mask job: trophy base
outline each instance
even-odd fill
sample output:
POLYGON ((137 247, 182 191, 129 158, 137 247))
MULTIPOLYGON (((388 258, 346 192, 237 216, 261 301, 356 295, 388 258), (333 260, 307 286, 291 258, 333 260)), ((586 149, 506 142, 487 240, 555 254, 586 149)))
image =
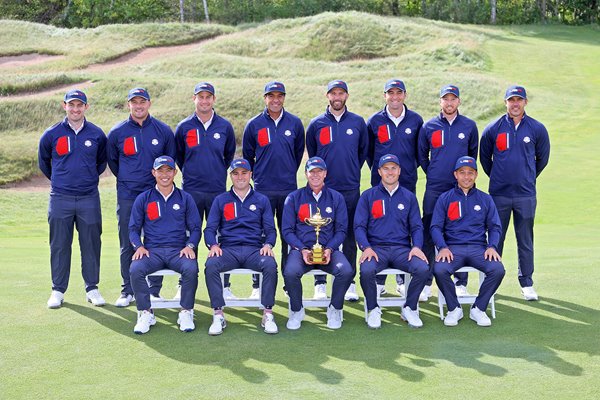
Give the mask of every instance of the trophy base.
POLYGON ((308 258, 311 262, 312 264, 323 265, 327 264, 325 261, 322 248, 316 249, 313 248, 308 258))

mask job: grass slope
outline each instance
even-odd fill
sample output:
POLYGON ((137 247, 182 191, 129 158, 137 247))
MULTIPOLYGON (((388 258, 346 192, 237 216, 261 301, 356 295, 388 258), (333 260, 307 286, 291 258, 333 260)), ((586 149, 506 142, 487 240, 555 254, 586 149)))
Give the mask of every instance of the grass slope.
MULTIPOLYGON (((536 284, 542 301, 527 304, 519 297, 514 239, 509 238, 504 259, 508 274, 497 296, 497 318, 490 329, 480 329, 466 319, 453 330, 442 326, 434 301, 420 306, 425 328, 415 331, 400 322, 397 310, 384 310, 384 328, 371 332, 364 324, 362 304, 346 306, 344 327, 336 332, 326 330, 324 311, 310 309, 300 332, 286 331, 286 298, 278 291, 276 314, 281 333, 269 338, 259 330, 259 313, 253 310, 227 310, 229 325, 221 338, 206 335, 210 318, 206 290, 202 282, 197 293, 196 332, 184 335, 177 330, 175 310, 158 310, 158 323, 147 336, 133 335, 134 309, 92 308, 84 300, 75 244, 71 284, 63 310, 44 309, 50 289, 46 215, 47 193, 0 191, 0 307, 3 311, 0 358, 4 373, 0 385, 2 398, 175 398, 186 397, 209 398, 406 398, 410 399, 519 398, 596 399, 600 394, 596 383, 600 374, 600 323, 598 243, 600 221, 598 203, 600 188, 594 183, 598 162, 595 152, 600 140, 594 129, 600 121, 599 33, 589 28, 545 27, 481 28, 407 19, 389 19, 351 13, 274 22, 246 31, 244 36, 277 42, 279 34, 306 42, 301 32, 324 33, 322 25, 367 26, 377 22, 392 35, 402 31, 394 24, 409 26, 412 33, 431 32, 433 40, 410 49, 407 56, 423 61, 417 64, 401 64, 401 57, 363 58, 335 62, 299 55, 287 59, 283 50, 271 59, 217 47, 220 40, 228 41, 239 32, 207 43, 211 57, 183 56, 127 71, 96 77, 98 83, 90 91, 94 100, 91 119, 107 126, 126 115, 121 103, 128 86, 146 81, 157 96, 152 109, 171 123, 192 110, 188 91, 199 78, 190 63, 195 59, 217 84, 220 110, 237 119, 236 126, 260 109, 260 88, 269 77, 268 72, 255 76, 253 71, 278 72, 289 87, 288 109, 307 119, 324 109, 323 84, 336 73, 350 82, 350 108, 366 116, 381 106, 381 83, 390 76, 404 76, 409 87, 409 105, 427 117, 435 112, 437 86, 449 80, 461 85, 465 114, 475 116, 480 128, 501 111, 502 90, 509 81, 525 84, 530 94, 529 114, 544 122, 550 131, 553 148, 549 166, 539 179, 538 216, 536 222, 536 284), (476 62, 463 65, 433 59, 423 48, 435 48, 442 38, 476 53, 476 62), (461 46, 465 35, 476 48, 461 46)), ((4 138, 20 139, 21 151, 34 144, 42 127, 59 118, 58 97, 10 107, 0 101, 0 121, 11 128, 0 130, 3 161, 12 151, 4 138)), ((101 188, 104 224, 101 289, 107 300, 113 302, 119 293, 118 244, 116 229, 114 180, 106 179, 101 188)), ((234 278, 234 293, 250 292, 248 279, 234 278)), ((165 294, 172 293, 174 282, 165 283, 165 294)), ((419 180, 418 195, 423 193, 423 179, 419 180)), ((479 187, 488 187, 483 176, 479 187)), ((363 172, 363 188, 369 185, 363 172)))

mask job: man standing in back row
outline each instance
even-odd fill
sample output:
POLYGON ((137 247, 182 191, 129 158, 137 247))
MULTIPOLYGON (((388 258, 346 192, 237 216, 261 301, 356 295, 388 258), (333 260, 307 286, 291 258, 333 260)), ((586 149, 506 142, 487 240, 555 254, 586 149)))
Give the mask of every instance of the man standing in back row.
POLYGON ((266 196, 269 200, 273 214, 277 219, 277 224, 281 240, 281 265, 284 266, 287 260, 288 246, 282 236, 282 219, 284 202, 289 193, 297 189, 297 171, 302 161, 305 147, 305 133, 301 120, 296 116, 286 111, 283 107, 286 95, 284 83, 274 81, 266 84, 263 95, 265 103, 265 110, 248 121, 243 134, 243 157, 249 161, 253 171, 253 178, 255 185, 255 190, 266 196))
MULTIPOLYGON (((384 85, 384 97, 386 104, 384 109, 372 115, 367 122, 369 142, 369 150, 367 158, 367 162, 371 169, 371 187, 377 187, 381 181, 378 165, 379 160, 386 154, 393 154, 398 158, 402 172, 399 178, 399 185, 416 194, 418 160, 418 136, 424 121, 421 116, 407 107, 404 102, 407 96, 405 84, 401 79, 390 79, 384 85)), ((405 295, 405 288, 402 275, 396 275, 397 291, 401 296, 405 295)), ((377 276, 378 289, 380 294, 385 293, 385 280, 387 276, 377 276)))
MULTIPOLYGON (((362 117, 347 110, 346 103, 349 96, 347 83, 341 80, 329 81, 326 95, 329 102, 326 112, 313 119, 308 126, 306 137, 306 146, 309 157, 319 156, 329 165, 325 182, 328 188, 335 190, 343 195, 347 208, 347 219, 350 221, 343 244, 343 252, 356 274, 356 263, 357 247, 352 223, 360 194, 361 169, 367 157, 368 147, 368 136, 366 124, 362 117)), ((325 281, 315 281, 315 297, 322 297, 325 293, 325 281)), ((355 286, 352 282, 345 297, 349 301, 358 301, 355 286)))
MULTIPOLYGON (((454 165, 457 159, 463 156, 477 157, 478 143, 478 130, 475 122, 459 113, 458 108, 461 103, 459 89, 456 85, 445 85, 440 91, 440 105, 441 111, 439 115, 431 119, 424 124, 419 137, 419 163, 426 174, 427 180, 423 203, 424 244, 423 250, 430 263, 430 268, 433 269, 435 254, 434 247, 430 233, 431 220, 436 202, 441 194, 451 189, 455 184, 453 173, 454 165)), ((467 295, 467 273, 460 273, 455 275, 456 279, 456 290, 458 295, 467 295)), ((431 280, 425 287, 420 300, 426 301, 431 294, 431 280)))
POLYGON ((50 308, 61 308, 69 280, 74 225, 78 232, 81 257, 81 268, 85 286, 87 300, 96 306, 103 306, 105 301, 98 291, 100 264, 102 220, 98 188, 99 176, 106 169, 106 136, 100 128, 85 119, 85 113, 89 107, 85 93, 79 90, 73 90, 66 93, 63 104, 66 115, 64 120, 47 129, 40 139, 38 158, 39 168, 51 182, 51 188, 48 212, 48 221, 50 228, 50 255, 52 286, 52 293, 46 305, 50 308))
MULTIPOLYGON (((123 281, 121 294, 114 305, 118 307, 127 307, 133 299, 133 291, 130 281, 130 265, 134 254, 134 250, 129 240, 128 226, 134 201, 138 195, 154 186, 156 181, 152 173, 154 161, 159 156, 164 155, 175 158, 176 153, 174 136, 170 127, 163 122, 153 117, 149 113, 151 103, 150 96, 147 90, 143 88, 135 88, 129 91, 127 104, 130 111, 129 118, 119 123, 112 128, 108 135, 107 155, 109 168, 117 179, 117 211, 120 251, 120 268, 123 281)), ((162 279, 152 278, 151 283, 151 294, 158 296, 162 279)))
POLYGON ((511 215, 514 215, 514 226, 518 250, 519 280, 523 296, 527 300, 538 300, 538 296, 533 287, 534 258, 533 239, 533 232, 536 204, 536 179, 549 162, 550 146, 549 136, 545 126, 525 113, 525 108, 528 102, 525 88, 521 86, 510 86, 505 93, 506 114, 489 124, 482 133, 480 157, 483 169, 490 178, 489 191, 497 207, 502 227, 502 235, 499 242, 498 251, 501 255, 511 215))
MULTIPOLYGON (((200 82, 194 88, 193 100, 195 107, 195 112, 180 122, 177 126, 175 132, 175 139, 177 152, 176 161, 183 174, 182 189, 193 197, 200 216, 200 225, 202 225, 202 218, 207 218, 215 197, 226 190, 227 169, 234 157, 236 148, 236 141, 233 127, 229 121, 216 113, 214 107, 216 100, 216 93, 215 88, 210 82, 200 82)), ((230 287, 229 276, 227 273, 225 281, 224 297, 233 298, 230 287)))

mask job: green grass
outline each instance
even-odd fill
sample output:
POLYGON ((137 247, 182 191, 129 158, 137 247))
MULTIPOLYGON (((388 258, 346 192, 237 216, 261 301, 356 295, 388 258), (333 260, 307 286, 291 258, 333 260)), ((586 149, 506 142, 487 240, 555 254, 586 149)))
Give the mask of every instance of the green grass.
MULTIPOLYGON (((85 303, 75 244, 71 282, 62 310, 47 310, 44 306, 50 291, 46 213, 47 193, 0 190, 0 306, 3 318, 0 346, 0 363, 4 372, 0 387, 3 398, 181 398, 396 398, 421 399, 520 398, 597 399, 600 395, 597 383, 600 373, 600 264, 597 260, 600 232, 599 188, 596 182, 600 137, 595 133, 600 122, 599 32, 595 29, 553 26, 496 28, 455 25, 422 20, 376 18, 364 14, 342 13, 339 26, 370 26, 380 20, 380 28, 396 36, 403 25, 416 36, 405 55, 335 61, 302 56, 308 38, 325 25, 336 31, 335 14, 272 23, 221 37, 205 45, 212 52, 187 54, 94 78, 96 83, 87 91, 92 101, 89 118, 106 128, 125 116, 124 97, 129 86, 146 81, 154 98, 154 114, 173 124, 193 110, 188 94, 195 82, 205 77, 217 83, 217 110, 234 120, 238 133, 246 119, 261 109, 260 91, 267 80, 280 77, 288 87, 287 109, 302 116, 304 122, 324 109, 323 85, 338 75, 350 82, 350 109, 367 116, 381 106, 381 85, 389 76, 405 77, 409 92, 408 105, 428 118, 435 113, 438 87, 447 81, 456 82, 464 93, 462 112, 477 119, 479 129, 501 112, 503 88, 514 81, 525 85, 531 98, 526 111, 547 125, 553 145, 550 164, 538 181, 538 212, 536 220, 536 285, 542 300, 531 304, 521 300, 516 277, 516 251, 511 228, 504 258, 507 274, 497 296, 497 318, 490 329, 478 328, 467 319, 453 329, 443 327, 434 301, 421 306, 424 329, 414 330, 401 323, 397 310, 384 310, 384 328, 371 332, 364 324, 362 304, 346 306, 344 328, 335 332, 326 330, 323 310, 309 310, 301 331, 286 331, 286 299, 279 289, 275 312, 281 333, 270 338, 258 328, 259 314, 253 310, 226 310, 229 324, 222 337, 210 338, 206 333, 210 320, 206 289, 202 279, 196 297, 196 333, 179 333, 174 310, 158 310, 158 324, 145 336, 132 334, 135 311, 112 307, 94 308, 85 303), (226 50, 233 37, 248 40, 272 41, 273 58, 226 50), (440 55, 458 53, 466 54, 464 66, 440 55), (450 44, 444 54, 440 39, 450 44), (291 57, 285 57, 288 40, 291 57), (421 62, 404 64, 407 59, 421 62)), ((0 102, 0 158, 5 166, 10 155, 34 150, 40 132, 60 117, 59 96, 20 103, 0 102)), ((119 294, 118 245, 116 228, 114 179, 102 181, 101 191, 104 222, 101 291, 110 303, 119 294)), ((235 293, 249 292, 248 277, 234 277, 235 293)), ((166 282, 165 295, 174 291, 174 281, 166 282)), ((417 192, 422 196, 424 179, 421 174, 417 192)), ((363 188, 367 187, 368 173, 363 170, 363 188)), ((478 186, 488 188, 482 175, 478 186)), ((363 39, 377 47, 376 39, 363 39)))

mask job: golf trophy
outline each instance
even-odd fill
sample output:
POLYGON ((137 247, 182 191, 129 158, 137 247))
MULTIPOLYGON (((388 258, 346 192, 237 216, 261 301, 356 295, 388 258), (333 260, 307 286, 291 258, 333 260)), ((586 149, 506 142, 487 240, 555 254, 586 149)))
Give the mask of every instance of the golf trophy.
POLYGON ((319 244, 319 233, 321 228, 327 225, 332 222, 332 218, 323 218, 320 213, 320 210, 317 206, 317 212, 312 216, 308 218, 305 218, 304 222, 308 225, 314 227, 316 234, 316 241, 312 248, 311 253, 308 258, 314 264, 325 264, 325 260, 323 258, 323 248, 321 244, 319 244))

